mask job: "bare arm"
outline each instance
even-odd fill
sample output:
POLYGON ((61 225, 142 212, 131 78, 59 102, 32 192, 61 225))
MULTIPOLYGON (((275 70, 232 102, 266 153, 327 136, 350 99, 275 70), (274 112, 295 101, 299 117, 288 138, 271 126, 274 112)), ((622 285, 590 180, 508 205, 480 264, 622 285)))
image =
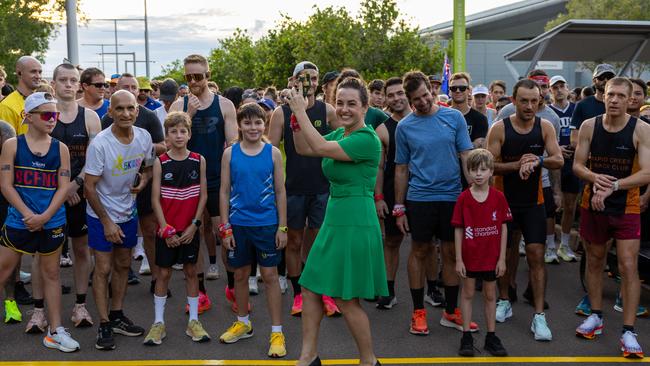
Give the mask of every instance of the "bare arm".
POLYGON ((505 163, 501 161, 501 148, 503 144, 505 136, 505 130, 503 121, 496 121, 488 132, 487 139, 487 149, 490 151, 494 158, 494 173, 500 175, 512 172, 519 171, 521 165, 519 161, 505 163))
POLYGON ((196 212, 194 216, 194 220, 200 220, 203 215, 208 198, 207 191, 206 163, 205 158, 201 155, 200 170, 201 168, 200 175, 200 191, 199 200, 196 212))
POLYGON ((62 143, 59 143, 60 157, 60 166, 57 173, 58 179, 57 189, 47 209, 42 214, 44 217, 44 221, 47 222, 56 213, 67 198, 67 193, 70 183, 70 162, 69 151, 66 145, 62 143))
POLYGON ((374 194, 382 194, 383 192, 384 169, 385 165, 387 150, 389 143, 389 135, 387 129, 384 124, 380 124, 375 131, 380 139, 382 148, 382 152, 380 156, 380 160, 377 174, 375 187, 374 194))
POLYGON ((395 204, 404 204, 405 202, 408 183, 408 164, 397 164, 395 168, 395 204))
POLYGON ((273 112, 271 116, 269 130, 269 137, 270 141, 275 147, 279 147, 281 141, 283 136, 284 130, 284 116, 282 108, 278 106, 273 112))
POLYGON ((153 167, 152 194, 151 201, 152 199, 152 209, 155 215, 157 221, 160 228, 165 228, 167 224, 160 202, 161 178, 161 164, 159 159, 155 159, 153 167))
POLYGON ((594 183, 597 175, 592 172, 586 167, 586 163, 589 157, 590 152, 590 148, 594 125, 594 119, 589 119, 583 123, 578 131, 578 139, 574 156, 573 169, 574 174, 579 178, 588 182, 594 183))
POLYGON ((220 197, 220 213, 221 223, 225 224, 229 222, 229 216, 230 194, 231 188, 230 165, 232 150, 231 146, 224 151, 221 163, 221 174, 220 197))
POLYGON ((633 174, 625 178, 619 180, 619 189, 629 189, 646 185, 650 182, 650 126, 644 123, 637 123, 634 134, 635 142, 637 146, 637 156, 640 169, 633 174))
POLYGON ((334 130, 340 127, 340 122, 339 124, 338 118, 336 114, 336 110, 332 105, 328 104, 326 104, 327 118, 327 120, 331 130, 334 130))
POLYGON ((170 113, 174 111, 183 111, 183 106, 184 102, 183 98, 178 98, 170 107, 169 111, 170 113))
POLYGON ((3 144, 2 153, 0 156, 0 188, 3 195, 10 205, 19 211, 23 218, 26 218, 35 215, 22 200, 19 194, 14 187, 14 162, 17 146, 17 142, 16 138, 11 138, 3 144))
POLYGON ((543 136, 545 143, 545 148, 547 155, 544 159, 543 163, 543 167, 549 169, 559 169, 563 167, 564 161, 561 150, 558 143, 555 130, 552 124, 546 120, 542 120, 541 124, 543 136))
POLYGON ((226 142, 229 146, 237 139, 238 133, 238 128, 237 124, 236 111, 234 106, 232 102, 226 98, 220 98, 219 100, 225 125, 224 129, 225 133, 226 142))
POLYGON ((86 178, 84 181, 84 195, 86 198, 88 203, 91 207, 95 213, 102 224, 107 223, 112 221, 100 200, 96 190, 96 186, 102 176, 95 176, 90 174, 86 174, 86 178))
POLYGON ((456 257, 456 267, 455 269, 458 275, 462 278, 466 278, 466 269, 462 257, 462 242, 464 234, 464 229, 460 227, 456 227, 454 230, 454 241, 456 257))
POLYGON ((465 177, 466 181, 467 181, 469 185, 472 181, 467 167, 467 160, 471 150, 467 150, 460 153, 461 163, 461 172, 465 177))
MULTIPOLYGON (((287 218, 286 195, 284 175, 284 170, 282 162, 282 156, 280 150, 274 147, 272 152, 274 171, 274 186, 276 201, 276 205, 278 216, 278 227, 287 227, 287 218)), ((276 234, 276 248, 279 249, 286 247, 287 241, 287 233, 279 230, 276 234)))

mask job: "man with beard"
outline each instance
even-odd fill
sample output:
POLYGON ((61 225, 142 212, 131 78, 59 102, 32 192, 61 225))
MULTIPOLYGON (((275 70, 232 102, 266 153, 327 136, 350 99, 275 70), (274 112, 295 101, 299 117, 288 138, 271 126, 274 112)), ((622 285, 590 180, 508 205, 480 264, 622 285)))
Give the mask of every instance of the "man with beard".
POLYGON ((104 97, 110 85, 105 80, 105 74, 98 68, 91 67, 84 70, 81 74, 80 79, 81 87, 83 91, 83 97, 76 102, 81 106, 95 111, 100 119, 108 112, 109 100, 104 97))
POLYGON ((488 129, 488 124, 487 117, 483 115, 478 111, 470 106, 468 98, 470 91, 470 78, 467 73, 461 72, 452 74, 450 81, 450 89, 452 101, 452 107, 462 113, 465 119, 470 139, 475 147, 484 147, 488 129))
POLYGON ((137 100, 139 105, 143 106, 150 110, 154 112, 162 124, 164 123, 164 117, 160 112, 163 105, 158 101, 152 97, 153 92, 153 88, 148 78, 144 77, 138 77, 139 91, 137 95, 137 100))

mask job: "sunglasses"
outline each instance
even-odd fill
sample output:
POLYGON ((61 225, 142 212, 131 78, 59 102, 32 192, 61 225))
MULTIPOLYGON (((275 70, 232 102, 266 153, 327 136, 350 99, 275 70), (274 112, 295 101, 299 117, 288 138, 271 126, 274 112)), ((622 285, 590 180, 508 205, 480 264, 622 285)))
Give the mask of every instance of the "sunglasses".
POLYGON ((193 80, 197 82, 204 80, 207 77, 207 73, 195 73, 191 74, 186 74, 184 75, 186 82, 192 82, 193 80))
POLYGON ((465 92, 468 88, 468 86, 452 86, 448 88, 453 92, 465 92))
POLYGON ((601 75, 596 78, 600 81, 602 81, 613 79, 614 75, 609 73, 605 73, 601 75))
POLYGON ((99 89, 104 88, 106 89, 109 88, 109 84, 107 83, 103 83, 99 82, 97 83, 90 83, 87 85, 91 85, 99 89))
POLYGON ((32 114, 39 114, 41 120, 46 122, 51 120, 54 119, 55 121, 59 119, 60 113, 61 112, 45 112, 33 111, 29 113, 32 114))

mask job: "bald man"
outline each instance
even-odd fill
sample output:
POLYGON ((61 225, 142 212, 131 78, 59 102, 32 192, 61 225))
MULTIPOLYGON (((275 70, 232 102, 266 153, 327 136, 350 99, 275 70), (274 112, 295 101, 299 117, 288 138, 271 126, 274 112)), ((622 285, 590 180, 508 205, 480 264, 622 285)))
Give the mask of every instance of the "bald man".
POLYGON ((36 58, 29 56, 21 56, 16 63, 16 74, 18 78, 18 84, 17 89, 0 102, 0 119, 10 123, 19 136, 27 131, 27 125, 22 123, 22 113, 24 109, 24 99, 31 94, 40 86, 42 73, 42 65, 36 58))
POLYGON ((135 208, 135 197, 147 184, 151 175, 151 167, 155 158, 151 136, 147 131, 134 125, 139 112, 135 96, 128 91, 120 90, 112 95, 108 112, 113 121, 110 127, 101 131, 89 145, 86 157, 85 174, 85 194, 88 204, 87 209, 88 243, 95 253, 95 267, 93 279, 93 291, 100 322, 96 344, 96 349, 109 350, 115 349, 114 333, 129 336, 141 336, 145 329, 136 325, 124 315, 123 305, 127 284, 128 271, 131 263, 131 250, 137 243, 138 212, 135 208), (109 314, 108 293, 108 280, 110 276, 112 294, 109 314))

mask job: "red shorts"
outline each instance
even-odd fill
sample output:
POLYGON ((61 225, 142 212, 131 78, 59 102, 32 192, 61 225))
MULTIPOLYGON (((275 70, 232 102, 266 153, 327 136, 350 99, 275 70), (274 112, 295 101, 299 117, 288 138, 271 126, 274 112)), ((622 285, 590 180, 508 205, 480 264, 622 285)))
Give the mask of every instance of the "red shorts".
POLYGON ((581 208, 580 229, 580 234, 583 239, 591 243, 600 244, 605 244, 609 239, 627 240, 640 239, 640 214, 607 215, 581 208))

